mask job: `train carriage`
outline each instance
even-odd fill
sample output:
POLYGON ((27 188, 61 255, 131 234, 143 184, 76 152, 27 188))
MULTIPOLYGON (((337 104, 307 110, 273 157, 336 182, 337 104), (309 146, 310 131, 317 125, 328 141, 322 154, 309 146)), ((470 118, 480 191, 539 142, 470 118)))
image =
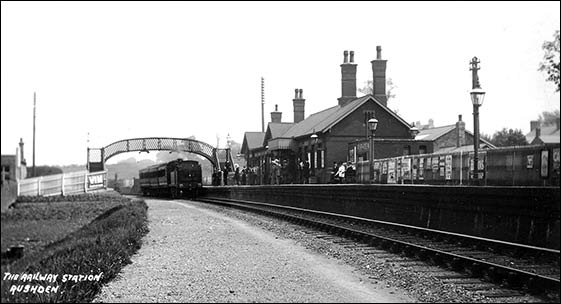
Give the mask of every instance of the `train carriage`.
POLYGON ((144 195, 163 196, 169 196, 173 198, 187 196, 197 196, 202 187, 202 171, 201 166, 197 161, 177 159, 164 164, 159 164, 143 169, 139 171, 139 179, 141 191, 144 195))

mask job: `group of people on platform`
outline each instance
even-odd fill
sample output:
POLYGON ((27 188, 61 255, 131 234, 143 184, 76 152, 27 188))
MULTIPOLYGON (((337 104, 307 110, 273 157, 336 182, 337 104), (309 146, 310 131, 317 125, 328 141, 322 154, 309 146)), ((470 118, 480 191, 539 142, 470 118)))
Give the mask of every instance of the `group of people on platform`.
POLYGON ((354 164, 350 162, 339 162, 341 163, 334 162, 333 164, 331 176, 331 183, 354 183, 356 180, 356 168, 354 164))
MULTIPOLYGON (((268 171, 268 175, 262 175, 265 173, 258 167, 246 167, 240 168, 239 164, 234 164, 234 170, 232 170, 228 161, 224 164, 224 170, 218 172, 214 178, 214 185, 228 185, 229 172, 233 171, 233 176, 232 185, 245 185, 268 184, 278 185, 279 184, 296 184, 294 183, 306 184, 310 183, 310 163, 305 159, 299 159, 296 168, 296 172, 294 172, 294 168, 290 170, 292 172, 292 176, 288 169, 288 160, 281 161, 278 157, 270 161, 270 166, 268 171)), ((334 162, 331 173, 331 177, 329 183, 354 183, 356 180, 356 170, 354 164, 350 162, 334 162)))
MULTIPOLYGON (((241 185, 256 184, 256 178, 255 169, 250 167, 249 168, 245 166, 240 170, 240 166, 238 164, 234 164, 233 185, 241 185)), ((228 185, 228 180, 229 172, 232 171, 229 162, 226 162, 222 171, 219 171, 215 177, 215 185, 221 185, 219 184, 228 185)))

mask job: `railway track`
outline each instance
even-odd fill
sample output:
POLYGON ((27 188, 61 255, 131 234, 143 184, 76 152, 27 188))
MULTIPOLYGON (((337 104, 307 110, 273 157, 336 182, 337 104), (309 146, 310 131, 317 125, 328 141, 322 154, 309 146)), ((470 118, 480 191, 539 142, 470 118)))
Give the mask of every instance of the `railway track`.
POLYGON ((381 250, 397 253, 412 259, 394 261, 407 266, 420 260, 447 270, 434 274, 443 281, 458 284, 467 289, 476 290, 488 297, 517 297, 526 292, 555 300, 559 299, 560 279, 560 251, 524 245, 436 230, 324 212, 284 206, 255 202, 217 198, 199 198, 198 201, 242 209, 272 216, 328 233, 316 237, 333 238, 333 242, 340 243, 350 246, 360 246, 365 250, 365 254, 376 253, 381 250), (496 288, 499 284, 502 288, 496 288))

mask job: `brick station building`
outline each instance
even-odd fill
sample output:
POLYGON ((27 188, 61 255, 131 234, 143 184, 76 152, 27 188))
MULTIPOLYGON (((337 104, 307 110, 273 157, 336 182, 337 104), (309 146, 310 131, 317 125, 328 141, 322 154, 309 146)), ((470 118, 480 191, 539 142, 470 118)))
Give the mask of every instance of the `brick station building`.
MULTIPOLYGON (((446 144, 454 141, 454 146, 461 147, 469 144, 473 145, 473 136, 465 130, 465 124, 460 120, 453 128, 449 126, 418 131, 416 126, 409 123, 387 107, 386 84, 386 70, 387 60, 382 60, 381 47, 377 46, 377 58, 371 61, 373 76, 373 93, 357 97, 356 80, 357 64, 354 63, 354 51, 344 52, 344 61, 341 65, 342 94, 337 103, 324 110, 305 117, 305 102, 302 89, 296 89, 293 101, 294 118, 292 122, 282 122, 282 114, 275 106, 275 111, 271 113, 271 120, 265 132, 245 132, 241 152, 245 157, 248 165, 257 175, 257 184, 271 184, 271 163, 273 159, 279 159, 282 165, 281 174, 281 183, 302 183, 302 173, 299 167, 301 161, 308 160, 310 168, 310 183, 326 183, 330 181, 333 163, 352 161, 367 160, 369 131, 366 121, 375 117, 379 122, 375 135, 374 158, 382 158, 410 154, 429 153, 451 145, 446 144)), ((482 141, 486 146, 491 144, 482 141)))

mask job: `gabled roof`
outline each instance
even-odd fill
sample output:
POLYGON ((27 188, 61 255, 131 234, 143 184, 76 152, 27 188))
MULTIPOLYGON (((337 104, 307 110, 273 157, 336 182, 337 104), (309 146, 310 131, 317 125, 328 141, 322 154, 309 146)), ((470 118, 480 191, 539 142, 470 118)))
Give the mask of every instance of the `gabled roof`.
MULTIPOLYGON (((552 124, 548 125, 542 125, 540 128, 540 134, 539 139, 544 143, 559 143, 560 141, 560 131, 555 124, 552 124)), ((536 136, 536 131, 535 129, 527 134, 526 133, 526 138, 528 142, 528 143, 532 143, 534 140, 536 136)))
POLYGON ((326 132, 358 108, 368 101, 375 102, 398 120, 409 128, 410 126, 408 123, 386 106, 378 101, 370 94, 369 94, 353 100, 342 106, 338 105, 313 114, 290 128, 282 137, 289 138, 295 138, 303 136, 310 135, 315 132, 326 132))
MULTIPOLYGON (((446 147, 439 149, 436 151, 433 152, 435 153, 443 153, 462 152, 473 152, 474 150, 474 146, 472 145, 463 145, 465 146, 457 147, 446 147)), ((489 147, 485 145, 480 147, 481 150, 492 149, 493 149, 494 145, 493 147, 489 147)))
MULTIPOLYGON (((456 124, 450 125, 421 130, 415 138, 415 140, 430 141, 434 141, 452 131, 456 128, 456 124)), ((480 142, 483 142, 483 144, 490 148, 497 148, 493 144, 486 140, 480 137, 480 142)), ((467 130, 464 131, 474 137, 473 133, 467 130)), ((473 149, 473 145, 472 146, 473 149)))
POLYGON ((560 143, 560 139, 561 133, 558 131, 557 133, 553 135, 549 135, 541 136, 538 138, 544 143, 560 143))
POLYGON ((438 127, 427 129, 422 130, 416 135, 415 140, 433 141, 437 139, 451 131, 455 129, 456 125, 450 125, 446 126, 438 127))
POLYGON ((244 151, 247 149, 249 151, 262 147, 263 141, 265 136, 265 132, 245 132, 241 150, 244 151))
POLYGON ((295 124, 293 123, 284 122, 277 123, 269 122, 268 125, 262 144, 263 146, 267 146, 265 141, 272 139, 281 137, 285 138, 287 137, 283 135, 295 124))
MULTIPOLYGON (((495 145, 488 141, 484 139, 480 136, 480 143, 481 142, 483 142, 483 144, 487 146, 487 148, 494 149, 498 148, 495 145)), ((466 133, 471 135, 471 136, 475 138, 475 135, 471 132, 467 130, 465 130, 466 133)), ((482 146, 481 143, 480 144, 480 146, 483 148, 485 148, 485 146, 482 146)))

